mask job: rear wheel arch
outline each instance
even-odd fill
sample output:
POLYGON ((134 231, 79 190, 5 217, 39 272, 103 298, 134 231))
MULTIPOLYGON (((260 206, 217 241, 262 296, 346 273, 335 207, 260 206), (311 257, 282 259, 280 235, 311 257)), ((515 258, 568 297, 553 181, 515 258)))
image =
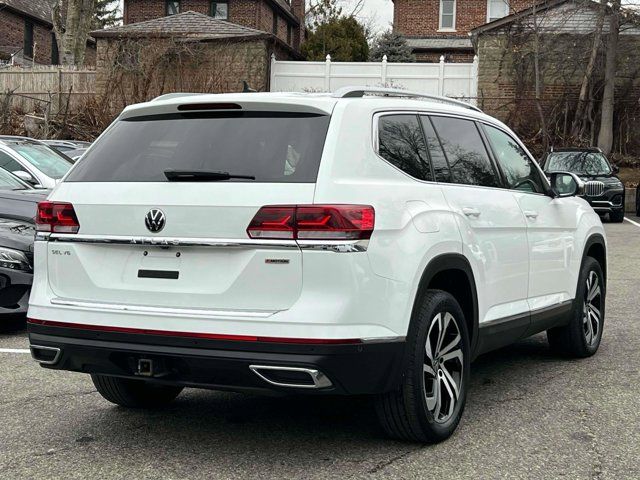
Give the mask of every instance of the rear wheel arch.
POLYGON ((420 300, 427 290, 440 290, 450 293, 459 303, 464 313, 470 339, 471 352, 474 352, 477 342, 479 321, 477 292, 475 280, 471 266, 468 260, 462 254, 444 254, 436 257, 429 262, 424 270, 414 299, 409 334, 414 327, 413 322, 416 309, 420 305, 420 300))

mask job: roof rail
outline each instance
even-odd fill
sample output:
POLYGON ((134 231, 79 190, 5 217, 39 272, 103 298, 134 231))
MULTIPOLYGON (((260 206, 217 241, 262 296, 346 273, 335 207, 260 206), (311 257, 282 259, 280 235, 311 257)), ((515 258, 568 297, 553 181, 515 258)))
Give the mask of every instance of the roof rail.
POLYGON ((203 94, 197 93, 181 93, 177 92, 179 93, 172 93, 161 95, 151 100, 152 102, 166 100, 176 98, 194 96, 201 95, 203 94))
POLYGON ((416 98, 423 98, 437 101, 473 110, 479 112, 483 112, 480 108, 465 102, 443 96, 413 92, 400 89, 375 87, 342 87, 331 95, 335 98, 359 98, 363 97, 367 94, 376 94, 386 96, 390 96, 416 98))

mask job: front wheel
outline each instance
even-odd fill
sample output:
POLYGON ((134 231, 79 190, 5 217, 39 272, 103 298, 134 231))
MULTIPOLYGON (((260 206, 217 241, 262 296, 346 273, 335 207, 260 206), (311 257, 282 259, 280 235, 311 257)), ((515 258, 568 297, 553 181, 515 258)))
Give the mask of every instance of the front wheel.
POLYGON ((612 212, 610 214, 610 220, 615 223, 622 223, 624 220, 624 210, 620 210, 622 211, 618 211, 612 212))
POLYGON ((422 299, 415 314, 407 341, 409 352, 408 362, 401 385, 397 390, 376 397, 376 410, 382 427, 389 436, 404 440, 433 443, 445 440, 455 431, 463 412, 466 399, 470 368, 470 351, 468 330, 462 310, 454 297, 444 291, 428 290, 422 299))
POLYGON ((592 356, 598 350, 602 336, 605 317, 605 310, 606 288, 603 271, 599 263, 594 258, 588 257, 584 260, 581 269, 571 321, 566 326, 553 328, 547 331, 548 340, 553 350, 559 353, 574 357, 582 358, 592 356))
POLYGON ((143 380, 131 379, 92 374, 91 378, 97 390, 104 398, 110 402, 124 407, 133 408, 159 408, 167 405, 175 399, 182 392, 182 387, 177 387, 154 384, 143 380))

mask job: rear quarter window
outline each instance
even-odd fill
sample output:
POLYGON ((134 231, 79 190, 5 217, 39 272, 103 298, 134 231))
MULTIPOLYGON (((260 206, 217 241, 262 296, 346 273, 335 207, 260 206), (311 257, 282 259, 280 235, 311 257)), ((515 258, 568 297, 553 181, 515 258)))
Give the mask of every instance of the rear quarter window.
POLYGON ((86 154, 64 181, 71 182, 167 182, 164 172, 168 170, 187 170, 221 172, 256 177, 255 182, 292 183, 312 183, 316 181, 330 117, 326 115, 291 113, 257 112, 236 112, 232 113, 188 113, 139 117, 118 121, 86 154))

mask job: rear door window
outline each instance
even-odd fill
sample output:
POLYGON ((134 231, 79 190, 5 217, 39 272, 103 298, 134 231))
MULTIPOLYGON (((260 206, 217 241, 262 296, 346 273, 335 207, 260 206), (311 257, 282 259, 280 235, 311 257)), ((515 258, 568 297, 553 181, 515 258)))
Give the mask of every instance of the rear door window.
POLYGON ((445 155, 437 135, 428 116, 422 116, 421 119, 428 148, 431 162, 434 172, 436 181, 441 182, 451 182, 451 178, 450 169, 445 155))
POLYGON ((492 187, 499 187, 500 183, 495 169, 489 157, 483 141, 475 122, 466 119, 432 116, 432 122, 448 161, 450 168, 452 183, 492 187))
POLYGON ((433 178, 430 165, 428 161, 425 139, 416 115, 384 115, 379 118, 378 125, 378 154, 390 163, 414 178, 432 182, 433 178))
MULTIPOLYGON (((167 182, 164 172, 170 170, 221 172, 256 177, 255 182, 292 183, 312 183, 316 181, 330 117, 325 115, 298 113, 248 112, 228 113, 187 113, 138 117, 119 121, 87 152, 65 180, 72 182, 167 182)), ((232 179, 231 181, 253 181, 244 179, 232 179)))

